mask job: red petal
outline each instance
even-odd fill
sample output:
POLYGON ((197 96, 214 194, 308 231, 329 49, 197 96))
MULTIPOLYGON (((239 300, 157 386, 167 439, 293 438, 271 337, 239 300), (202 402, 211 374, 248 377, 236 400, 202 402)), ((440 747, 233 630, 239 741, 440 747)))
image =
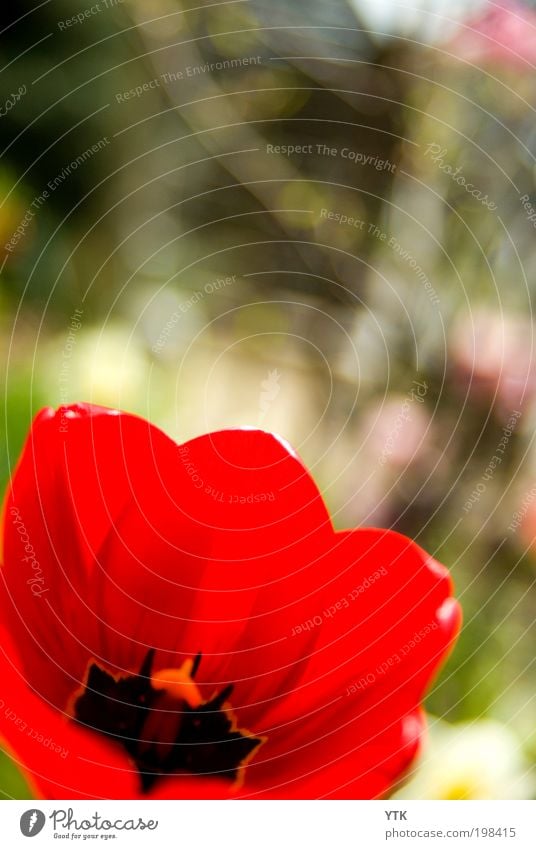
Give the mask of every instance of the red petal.
POLYGON ((407 763, 403 758, 386 768, 385 759, 407 750, 405 740, 406 717, 414 714, 433 675, 456 636, 460 618, 458 605, 450 598, 450 583, 447 571, 410 540, 388 531, 365 530, 339 533, 326 567, 331 566, 334 578, 328 588, 318 591, 316 613, 319 623, 311 633, 316 633, 316 646, 304 671, 285 699, 281 697, 254 730, 267 736, 268 741, 248 768, 248 783, 270 785, 286 776, 289 781, 302 780, 309 772, 321 774, 325 794, 336 793, 340 784, 365 774, 372 787, 393 779, 407 763), (334 760, 338 764, 330 772, 329 766, 334 760))
MULTIPOLYGON (((280 588, 291 573, 302 574, 318 538, 331 532, 331 523, 317 489, 299 461, 278 438, 256 430, 228 431, 201 437, 180 448, 156 428, 134 416, 81 405, 55 413, 47 409, 37 417, 7 499, 4 577, 9 600, 6 607, 11 629, 20 644, 22 659, 38 691, 61 707, 85 675, 88 659, 93 656, 125 672, 138 668, 149 646, 182 656, 204 651, 201 674, 216 685, 227 653, 233 654, 254 608, 262 619, 262 633, 253 635, 254 644, 275 644, 285 623, 272 611, 281 607, 280 588), (21 564, 23 537, 35 552, 39 570, 21 564), (26 581, 37 578, 34 594, 26 581)), ((165 666, 178 660, 161 655, 159 662, 165 666)))
MULTIPOLYGON (((107 540, 105 557, 110 580, 105 589, 104 604, 118 629, 135 634, 138 639, 161 650, 156 663, 165 666, 201 651, 203 655, 198 680, 211 690, 244 677, 249 699, 259 682, 272 695, 278 684, 272 673, 282 667, 276 646, 288 629, 288 605, 296 601, 295 589, 307 583, 311 554, 332 537, 331 522, 317 488, 297 458, 276 437, 259 431, 235 430, 207 435, 178 448, 166 439, 155 455, 161 478, 159 487, 146 478, 148 497, 131 506, 107 540), (144 564, 147 572, 132 571, 133 560, 144 564), (176 523, 184 515, 188 519, 185 533, 176 523), (130 600, 116 590, 128 585, 130 600), (166 503, 166 492, 174 495, 171 507, 166 503), (172 444, 175 459, 165 456, 172 444)), ((286 680, 304 652, 299 640, 279 677, 286 680)), ((114 653, 118 644, 114 635, 114 653)))
POLYGON ((139 796, 138 773, 120 747, 109 743, 102 735, 86 731, 69 720, 35 694, 16 669, 13 645, 3 628, 0 632, 0 680, 2 684, 2 698, 0 702, 0 736, 5 740, 15 762, 23 769, 36 795, 46 799, 122 798, 127 800, 139 796))
POLYGON ((130 468, 124 457, 144 459, 147 453, 140 449, 141 434, 146 444, 150 426, 137 419, 94 407, 79 405, 59 411, 44 410, 36 418, 9 490, 4 511, 4 544, 2 577, 5 585, 4 612, 19 646, 22 659, 36 689, 61 707, 83 677, 89 655, 98 654, 100 623, 98 618, 97 555, 111 527, 132 497, 129 485, 130 468))
POLYGON ((193 777, 171 776, 156 783, 155 788, 149 794, 147 798, 154 799, 199 800, 222 800, 232 798, 236 795, 232 786, 229 782, 206 778, 191 776, 193 777))
POLYGON ((366 734, 358 719, 339 716, 340 727, 330 732, 329 739, 320 738, 312 743, 312 747, 319 747, 321 758, 311 759, 311 749, 299 749, 295 754, 293 767, 300 763, 300 769, 274 768, 269 777, 255 775, 255 768, 249 768, 248 780, 241 794, 242 798, 321 799, 374 799, 385 795, 408 768, 418 751, 424 724, 423 713, 417 709, 386 726, 380 719, 378 727, 373 730, 369 724, 366 734))

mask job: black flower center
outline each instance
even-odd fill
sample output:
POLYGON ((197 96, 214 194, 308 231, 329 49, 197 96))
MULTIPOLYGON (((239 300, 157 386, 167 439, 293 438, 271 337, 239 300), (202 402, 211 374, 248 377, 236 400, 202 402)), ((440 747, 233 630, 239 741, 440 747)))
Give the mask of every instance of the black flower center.
POLYGON ((231 684, 208 701, 202 701, 199 690, 194 681, 201 655, 176 670, 165 670, 152 675, 154 651, 150 649, 138 673, 116 678, 94 662, 90 665, 84 690, 74 703, 74 716, 77 721, 112 738, 126 749, 139 771, 143 792, 149 791, 157 780, 170 774, 206 776, 227 780, 232 783, 239 781, 242 768, 263 741, 236 727, 235 718, 227 702, 233 688, 231 684))

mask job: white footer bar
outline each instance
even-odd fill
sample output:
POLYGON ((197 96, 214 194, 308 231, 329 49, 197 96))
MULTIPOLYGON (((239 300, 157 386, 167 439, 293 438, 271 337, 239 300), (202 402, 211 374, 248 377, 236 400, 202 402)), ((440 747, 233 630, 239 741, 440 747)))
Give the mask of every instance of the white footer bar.
POLYGON ((184 847, 191 849, 376 849, 380 847, 403 849, 429 849, 436 846, 445 849, 476 849, 482 847, 513 849, 536 849, 536 801, 373 802, 359 801, 137 801, 73 802, 32 802, 8 801, 0 803, 1 833, 0 844, 9 848, 21 846, 45 847, 71 844, 122 847, 138 846, 180 849, 184 847), (35 843, 29 844, 29 838, 35 838, 35 843))

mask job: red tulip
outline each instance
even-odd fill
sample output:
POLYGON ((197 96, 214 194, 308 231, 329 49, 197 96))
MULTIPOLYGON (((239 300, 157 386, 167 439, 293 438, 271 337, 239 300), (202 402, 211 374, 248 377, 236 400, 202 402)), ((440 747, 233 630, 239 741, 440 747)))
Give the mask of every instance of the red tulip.
POLYGON ((385 793, 414 759, 424 724, 420 705, 425 689, 455 637, 460 617, 446 570, 409 539, 390 531, 370 529, 335 532, 319 491, 295 454, 278 437, 256 430, 228 430, 207 435, 180 446, 141 418, 92 406, 78 405, 38 414, 11 483, 4 509, 4 542, 0 614, 0 732, 37 793, 44 798, 208 798, 228 796, 286 798, 373 798, 385 793))

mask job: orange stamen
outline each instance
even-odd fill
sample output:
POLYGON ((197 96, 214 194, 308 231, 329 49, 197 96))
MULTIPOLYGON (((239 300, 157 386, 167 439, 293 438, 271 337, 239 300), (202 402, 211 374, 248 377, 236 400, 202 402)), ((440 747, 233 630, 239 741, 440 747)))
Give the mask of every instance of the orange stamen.
POLYGON ((191 677, 194 663, 193 659, 189 659, 184 662, 180 668, 172 669, 164 669, 151 675, 151 685, 156 690, 161 690, 165 691, 175 699, 184 701, 192 708, 196 708, 200 706, 203 701, 198 687, 191 677))

